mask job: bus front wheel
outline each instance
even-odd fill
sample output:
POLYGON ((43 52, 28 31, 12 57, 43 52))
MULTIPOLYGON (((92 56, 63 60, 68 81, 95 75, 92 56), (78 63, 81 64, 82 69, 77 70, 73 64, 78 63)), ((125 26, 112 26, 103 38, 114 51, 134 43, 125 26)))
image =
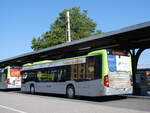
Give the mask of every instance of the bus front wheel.
POLYGON ((75 96, 75 90, 73 86, 72 85, 68 85, 70 86, 67 86, 66 94, 68 98, 74 98, 75 96))
POLYGON ((34 85, 31 85, 30 88, 30 92, 31 94, 35 94, 35 89, 34 85))

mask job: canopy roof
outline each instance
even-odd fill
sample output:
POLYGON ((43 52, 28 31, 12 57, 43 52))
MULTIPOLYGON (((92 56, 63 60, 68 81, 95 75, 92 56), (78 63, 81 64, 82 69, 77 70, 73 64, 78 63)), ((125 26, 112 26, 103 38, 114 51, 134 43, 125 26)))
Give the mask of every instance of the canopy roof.
POLYGON ((148 22, 147 22, 131 26, 127 27, 117 30, 105 33, 103 33, 99 35, 93 36, 79 40, 74 41, 66 43, 44 49, 27 53, 17 56, 2 60, 0 60, 0 67, 4 67, 10 65, 23 65, 23 64, 37 61, 46 60, 54 60, 62 58, 72 57, 82 55, 95 50, 107 48, 123 49, 127 49, 144 48, 150 48, 150 21, 148 22))

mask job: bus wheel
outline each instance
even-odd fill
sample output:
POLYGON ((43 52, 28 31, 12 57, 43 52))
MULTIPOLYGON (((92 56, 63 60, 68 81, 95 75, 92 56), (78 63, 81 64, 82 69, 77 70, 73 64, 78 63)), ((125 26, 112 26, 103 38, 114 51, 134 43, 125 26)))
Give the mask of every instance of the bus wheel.
POLYGON ((73 86, 71 85, 69 85, 68 87, 67 85, 66 94, 68 98, 74 98, 75 96, 75 90, 73 86))
POLYGON ((31 85, 30 88, 30 92, 31 94, 35 94, 35 90, 34 85, 31 85))

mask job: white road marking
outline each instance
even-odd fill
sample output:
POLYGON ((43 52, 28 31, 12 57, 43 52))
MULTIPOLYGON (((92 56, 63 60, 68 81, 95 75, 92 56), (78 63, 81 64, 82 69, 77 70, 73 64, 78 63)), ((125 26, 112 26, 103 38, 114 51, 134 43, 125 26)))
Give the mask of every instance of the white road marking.
POLYGON ((9 107, 2 105, 0 105, 0 107, 8 110, 14 111, 18 113, 28 113, 20 110, 19 110, 9 107))

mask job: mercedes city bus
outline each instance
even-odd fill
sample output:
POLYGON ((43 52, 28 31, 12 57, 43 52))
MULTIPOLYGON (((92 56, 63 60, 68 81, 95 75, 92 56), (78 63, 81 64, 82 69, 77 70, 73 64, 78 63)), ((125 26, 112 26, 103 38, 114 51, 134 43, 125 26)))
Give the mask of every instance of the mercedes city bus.
POLYGON ((47 93, 64 94, 68 96, 66 97, 72 98, 77 95, 80 96, 90 96, 94 97, 98 96, 115 95, 127 94, 131 94, 133 89, 132 84, 131 78, 132 76, 131 62, 131 58, 129 53, 125 51, 111 50, 97 50, 92 52, 91 52, 84 56, 75 57, 73 58, 69 58, 52 61, 43 61, 27 64, 24 65, 21 73, 22 75, 22 80, 21 91, 28 92, 32 93, 33 94, 36 92, 43 93, 47 93))
POLYGON ((16 89, 21 88, 21 77, 20 70, 21 72, 21 67, 15 66, 8 66, 2 69, 0 69, 0 89, 13 89, 11 88, 16 89))

